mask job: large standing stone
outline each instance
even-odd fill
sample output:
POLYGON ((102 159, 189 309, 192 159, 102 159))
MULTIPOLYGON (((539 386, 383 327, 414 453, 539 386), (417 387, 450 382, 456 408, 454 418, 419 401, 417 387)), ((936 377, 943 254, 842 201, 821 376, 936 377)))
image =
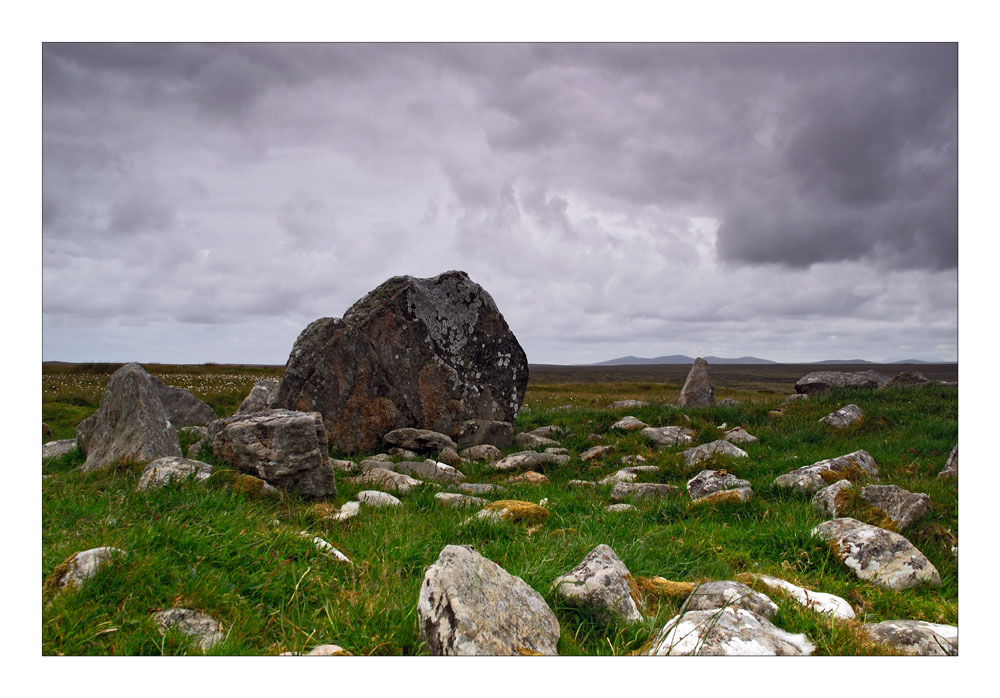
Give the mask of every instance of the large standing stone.
POLYGON ((836 556, 860 578, 894 590, 908 589, 923 583, 938 587, 941 583, 940 574, 923 554, 918 550, 902 535, 849 518, 839 518, 822 523, 813 529, 812 534, 830 542, 836 556))
POLYGON ((706 360, 700 357, 695 359, 680 394, 677 405, 681 407, 707 407, 715 404, 715 392, 711 380, 709 366, 706 360))
POLYGON ((173 427, 178 428, 186 426, 206 425, 215 420, 217 416, 211 407, 188 391, 178 387, 166 385, 154 376, 150 375, 151 381, 173 427))
POLYGON ((864 629, 873 640, 890 645, 908 654, 924 656, 944 655, 953 656, 958 655, 958 630, 957 626, 931 623, 925 621, 905 620, 890 620, 877 623, 864 624, 864 629))
POLYGON ((791 488, 804 493, 813 493, 839 480, 848 480, 855 482, 865 478, 879 478, 879 473, 874 459, 866 450, 859 450, 846 455, 817 462, 811 465, 802 467, 778 477, 773 482, 774 486, 791 488))
POLYGON ((405 276, 391 278, 349 308, 342 319, 322 318, 310 324, 296 339, 274 402, 275 407, 321 412, 331 441, 339 450, 349 453, 372 450, 380 436, 396 428, 417 427, 447 433, 470 418, 513 423, 522 402, 528 379, 527 357, 490 296, 464 272, 451 271, 426 280, 405 276))
POLYGON ((888 382, 889 378, 873 370, 859 372, 824 371, 812 372, 799 379, 795 385, 796 393, 809 394, 828 391, 832 388, 840 388, 845 387, 875 389, 880 388, 888 382))
POLYGON ((600 621, 607 621, 616 615, 630 622, 643 620, 636 599, 632 593, 629 570, 609 546, 602 544, 595 547, 583 560, 580 564, 567 574, 559 577, 554 581, 555 593, 574 605, 590 609, 600 621))
POLYGON ((475 656, 540 654, 555 655, 560 631, 557 619, 540 594, 524 582, 467 546, 448 545, 442 551, 435 563, 426 571, 419 596, 417 611, 420 633, 432 655, 470 655, 475 656))
POLYGON ((669 656, 688 655, 711 656, 810 655, 816 648, 804 634, 791 634, 775 626, 764 617, 742 608, 728 606, 721 609, 690 611, 672 618, 654 640, 649 656, 669 656))
POLYGON ((306 499, 324 499, 336 496, 335 472, 329 461, 327 440, 321 414, 273 409, 247 415, 235 415, 212 423, 209 427, 209 441, 216 457, 244 472, 257 477, 281 489, 298 494, 306 499))
POLYGON ((120 461, 147 461, 166 456, 182 456, 179 440, 160 397, 157 381, 137 363, 129 363, 111 374, 98 411, 77 426, 77 442, 86 459, 81 470, 90 471, 113 465, 120 461))
POLYGON ((265 410, 271 408, 271 402, 276 394, 279 383, 276 378, 265 378, 255 384, 248 395, 242 402, 235 413, 236 415, 248 414, 265 410))

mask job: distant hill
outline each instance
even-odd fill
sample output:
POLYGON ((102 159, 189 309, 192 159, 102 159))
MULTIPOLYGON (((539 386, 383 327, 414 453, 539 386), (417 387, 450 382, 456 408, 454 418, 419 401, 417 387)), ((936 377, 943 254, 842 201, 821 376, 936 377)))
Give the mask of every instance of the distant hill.
MULTIPOLYGON (((670 355, 651 358, 628 356, 588 365, 597 366, 649 365, 654 364, 693 364, 694 358, 684 355, 670 355)), ((777 363, 772 361, 755 357, 724 358, 708 356, 704 359, 710 364, 772 364, 777 363)))
POLYGON ((827 360, 812 362, 810 363, 819 364, 876 364, 877 362, 868 361, 866 360, 857 359, 843 360, 837 359, 835 360, 827 360))

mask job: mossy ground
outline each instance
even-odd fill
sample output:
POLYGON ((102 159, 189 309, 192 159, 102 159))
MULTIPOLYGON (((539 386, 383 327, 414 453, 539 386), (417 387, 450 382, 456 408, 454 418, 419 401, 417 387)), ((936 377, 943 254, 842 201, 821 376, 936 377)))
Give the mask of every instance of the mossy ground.
MULTIPOLYGON (((789 403, 782 417, 767 416, 790 391, 718 390, 717 396, 743 400, 741 405, 681 410, 658 403, 676 400, 679 384, 530 384, 517 430, 555 424, 571 430, 560 442, 576 455, 592 445, 587 435, 597 434, 616 449, 604 458, 543 469, 550 483, 512 485, 487 499, 547 500, 548 519, 538 524, 474 522, 462 525, 473 510, 438 506, 431 486, 402 495, 403 507, 365 510, 345 523, 329 520, 330 507, 287 496, 261 497, 222 478, 213 483, 178 482, 152 492, 135 491, 142 463, 91 473, 81 473, 79 451, 42 465, 42 584, 71 554, 101 545, 122 548, 128 555, 114 558, 82 589, 64 592, 43 605, 42 654, 134 655, 201 654, 199 649, 179 635, 160 636, 151 617, 156 610, 178 605, 207 612, 223 623, 228 635, 210 654, 272 655, 287 651, 304 652, 321 643, 337 644, 356 655, 409 655, 426 653, 417 630, 416 606, 423 574, 446 544, 468 544, 539 591, 554 610, 561 624, 560 654, 623 655, 638 653, 679 609, 684 596, 662 592, 678 588, 642 580, 657 577, 680 583, 739 578, 750 573, 769 574, 847 599, 858 613, 858 622, 827 620, 777 593, 768 593, 781 608, 775 623, 789 632, 806 632, 821 654, 890 654, 859 631, 860 623, 905 618, 957 625, 958 561, 951 551, 958 534, 957 481, 936 478, 957 438, 957 389, 935 386, 884 391, 845 391, 789 403), (858 580, 810 530, 823 519, 811 509, 808 496, 769 487, 775 477, 798 467, 863 448, 873 455, 886 482, 931 495, 932 512, 904 533, 940 571, 943 585, 895 592, 858 580), (628 567, 648 608, 649 620, 636 624, 594 622, 585 611, 566 606, 551 591, 552 580, 574 568, 592 548, 609 544, 628 567), (759 441, 742 447, 750 457, 684 467, 680 447, 655 450, 637 433, 614 433, 609 426, 628 413, 655 427, 682 423, 695 431, 695 445, 719 438, 718 424, 744 425, 759 441), (621 456, 641 454, 660 471, 642 474, 638 481, 674 483, 681 493, 664 501, 637 502, 635 512, 606 513, 611 487, 569 488, 570 479, 598 480, 621 467, 621 456), (696 471, 719 466, 752 483, 751 501, 690 508, 683 485, 696 471), (817 420, 850 401, 860 405, 868 415, 862 424, 838 432, 817 420), (347 565, 318 550, 300 531, 324 538, 354 562, 347 565), (638 409, 610 411, 607 404, 628 397, 655 403, 638 409)), ((76 388, 43 392, 43 410, 57 438, 71 437, 77 422, 96 409, 100 396, 76 388)), ((219 413, 232 411, 262 373, 250 372, 223 395, 217 383, 200 393, 219 413)), ((504 484, 510 473, 496 474, 483 465, 461 466, 470 481, 504 484)), ((366 487, 338 478, 337 508, 366 487)))

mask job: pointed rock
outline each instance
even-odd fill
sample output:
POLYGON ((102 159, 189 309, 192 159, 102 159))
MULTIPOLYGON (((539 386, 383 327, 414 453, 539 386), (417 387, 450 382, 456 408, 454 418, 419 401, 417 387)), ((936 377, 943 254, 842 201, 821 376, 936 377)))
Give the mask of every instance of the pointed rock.
POLYGON ((654 640, 648 655, 653 656, 669 656, 688 655, 713 656, 810 655, 816 648, 804 634, 792 634, 780 629, 762 616, 747 610, 730 606, 720 609, 690 611, 672 618, 654 640))
POLYGON ((248 395, 241 403, 235 413, 238 415, 249 414, 265 410, 271 408, 271 402, 275 395, 280 382, 275 378, 265 378, 255 384, 248 395))
POLYGON ((630 572, 611 547, 602 544, 597 546, 570 572, 557 578, 554 582, 555 593, 573 605, 589 609, 599 621, 608 621, 615 615, 629 622, 642 621, 637 600, 633 595, 630 572))
POLYGON ((715 404, 715 394, 714 387, 711 381, 709 366, 706 360, 700 357, 695 359, 680 394, 677 406, 694 408, 711 406, 715 404))

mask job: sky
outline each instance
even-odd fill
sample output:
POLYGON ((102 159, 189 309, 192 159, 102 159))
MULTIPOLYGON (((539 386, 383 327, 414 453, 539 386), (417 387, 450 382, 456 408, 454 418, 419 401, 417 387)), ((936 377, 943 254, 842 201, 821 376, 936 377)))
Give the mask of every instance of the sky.
POLYGON ((491 294, 532 363, 587 364, 626 355, 754 356, 785 362, 848 359, 958 360, 958 51, 955 43, 469 44, 92 44, 46 43, 42 49, 42 346, 43 360, 283 364, 299 331, 318 317, 335 316, 394 274, 427 277, 460 268, 491 294))

